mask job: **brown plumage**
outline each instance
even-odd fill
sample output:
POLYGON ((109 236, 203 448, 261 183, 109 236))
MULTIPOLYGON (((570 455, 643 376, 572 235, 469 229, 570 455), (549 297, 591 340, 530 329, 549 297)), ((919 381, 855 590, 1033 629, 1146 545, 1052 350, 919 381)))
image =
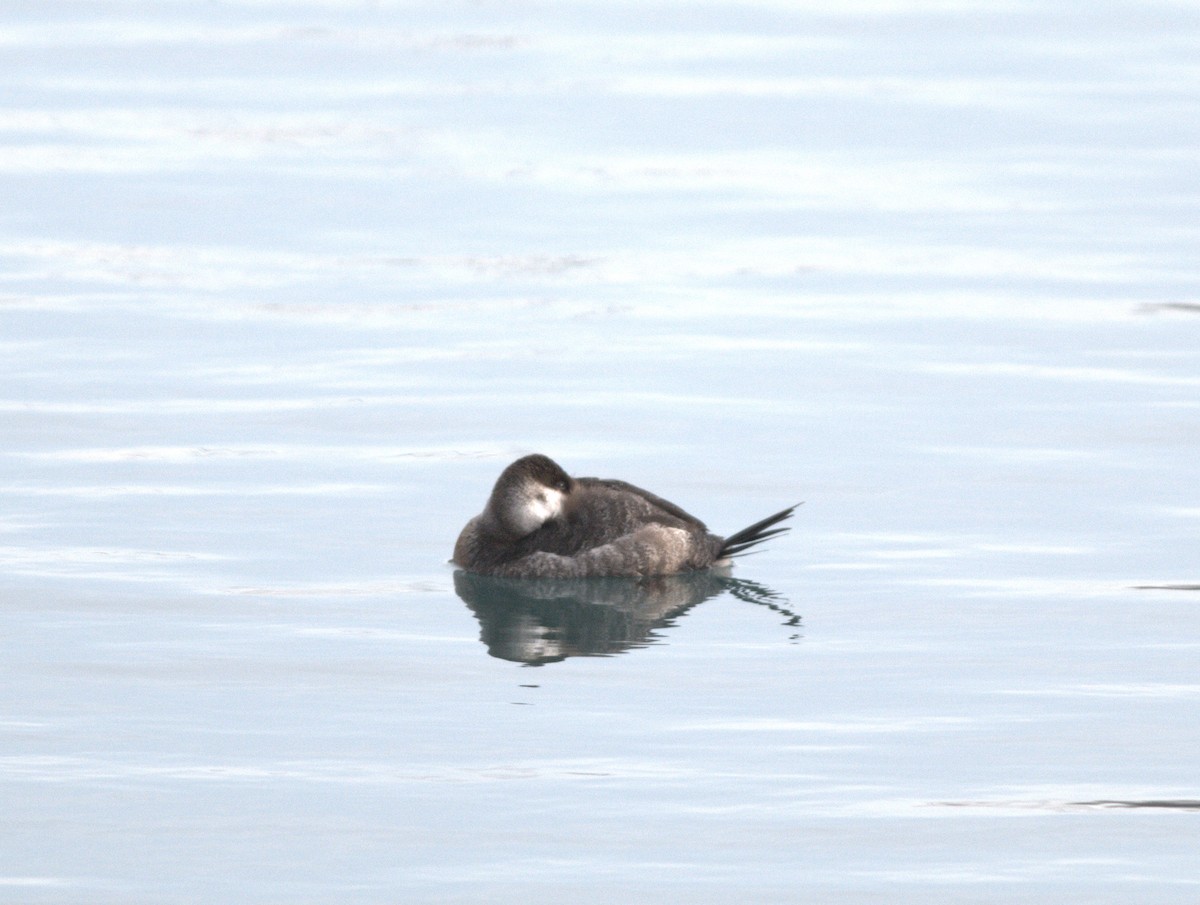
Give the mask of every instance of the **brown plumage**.
POLYGON ((482 513, 466 524, 455 546, 453 561, 470 572, 517 578, 557 578, 665 575, 707 568, 743 553, 767 539, 790 529, 776 526, 793 515, 794 505, 725 538, 710 533, 704 523, 670 502, 624 481, 570 477, 553 459, 537 454, 518 459, 502 472, 482 513))

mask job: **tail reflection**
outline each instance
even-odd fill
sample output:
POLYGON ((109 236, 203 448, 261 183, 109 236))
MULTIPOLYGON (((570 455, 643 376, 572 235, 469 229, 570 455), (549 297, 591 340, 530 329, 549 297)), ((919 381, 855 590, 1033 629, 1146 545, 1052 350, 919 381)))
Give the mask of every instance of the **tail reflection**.
POLYGON ((785 625, 798 628, 801 617, 786 607, 786 599, 762 585, 706 571, 644 579, 509 579, 490 577, 458 570, 454 573, 455 591, 480 621, 482 641, 493 657, 533 665, 542 665, 575 656, 607 656, 650 645, 659 638, 655 630, 673 625, 675 618, 695 606, 728 591, 738 599, 766 607, 786 617, 785 625))

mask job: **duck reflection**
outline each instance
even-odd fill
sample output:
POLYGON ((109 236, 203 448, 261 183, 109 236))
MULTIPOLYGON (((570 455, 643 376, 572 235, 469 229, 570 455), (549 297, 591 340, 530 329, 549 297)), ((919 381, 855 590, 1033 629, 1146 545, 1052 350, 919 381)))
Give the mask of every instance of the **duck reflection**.
POLYGON ((481 623, 481 640, 493 657, 533 665, 542 665, 575 656, 604 656, 650 645, 658 638, 655 630, 672 625, 677 617, 692 608, 727 591, 742 600, 767 607, 785 616, 785 625, 798 628, 800 619, 777 593, 755 583, 706 571, 646 578, 532 579, 495 578, 459 570, 454 573, 455 591, 481 623))

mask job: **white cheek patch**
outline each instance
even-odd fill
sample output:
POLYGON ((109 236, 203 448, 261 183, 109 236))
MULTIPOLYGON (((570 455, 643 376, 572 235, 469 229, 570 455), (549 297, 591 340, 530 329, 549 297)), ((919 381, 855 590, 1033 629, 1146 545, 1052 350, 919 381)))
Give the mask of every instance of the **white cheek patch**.
POLYGON ((563 494, 559 491, 547 488, 532 499, 531 512, 535 513, 540 524, 561 514, 563 509, 563 494))
POLYGON ((560 515, 563 510, 564 494, 560 491, 544 487, 540 487, 529 496, 522 507, 519 516, 520 522, 518 526, 522 533, 527 534, 535 530, 547 521, 560 515))

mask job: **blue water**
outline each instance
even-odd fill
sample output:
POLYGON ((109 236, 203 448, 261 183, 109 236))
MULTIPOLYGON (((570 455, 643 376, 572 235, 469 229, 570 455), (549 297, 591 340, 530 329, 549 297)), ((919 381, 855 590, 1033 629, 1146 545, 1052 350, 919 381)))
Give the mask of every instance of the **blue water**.
POLYGON ((1052 10, 1017 2, 336 4, 264 2, 15 5, 0 23, 0 731, 0 902, 250 902, 1194 902, 1200 822, 1200 481, 1200 192, 1199 16, 1189 3, 1115 3, 1052 10), (455 537, 507 462, 532 450, 552 455, 574 474, 620 477, 663 494, 727 533, 802 499, 792 533, 738 564, 733 585, 707 580, 479 596, 447 562, 455 537))

